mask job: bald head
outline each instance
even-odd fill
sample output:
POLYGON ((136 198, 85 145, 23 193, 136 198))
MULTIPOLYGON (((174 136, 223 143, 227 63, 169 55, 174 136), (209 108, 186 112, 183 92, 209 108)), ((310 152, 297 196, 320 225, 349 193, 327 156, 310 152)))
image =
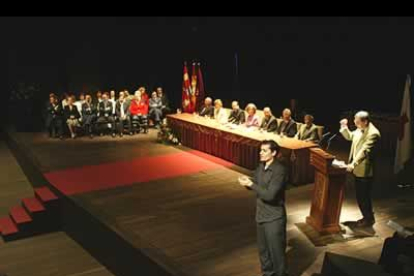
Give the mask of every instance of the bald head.
POLYGON ((238 101, 233 101, 232 104, 232 109, 235 110, 239 109, 239 105, 238 101))
POLYGON ((283 120, 288 121, 291 119, 291 110, 287 108, 285 108, 282 113, 283 120))
POLYGON ((362 129, 367 127, 370 121, 369 113, 366 111, 360 111, 356 113, 354 117, 354 122, 357 127, 361 129, 362 127, 362 129))
POLYGON ((204 102, 206 106, 211 106, 212 104, 212 99, 210 97, 206 97, 204 102))

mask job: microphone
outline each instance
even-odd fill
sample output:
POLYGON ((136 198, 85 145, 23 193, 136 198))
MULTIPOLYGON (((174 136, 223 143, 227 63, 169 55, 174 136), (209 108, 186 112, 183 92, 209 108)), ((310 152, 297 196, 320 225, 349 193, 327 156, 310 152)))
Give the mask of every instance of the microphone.
POLYGON ((321 146, 324 141, 325 143, 326 138, 332 133, 330 132, 326 132, 328 133, 323 134, 318 144, 321 146))
POLYGON ((336 133, 330 137, 327 142, 327 145, 326 150, 327 152, 329 148, 332 140, 339 134, 337 133, 336 133))

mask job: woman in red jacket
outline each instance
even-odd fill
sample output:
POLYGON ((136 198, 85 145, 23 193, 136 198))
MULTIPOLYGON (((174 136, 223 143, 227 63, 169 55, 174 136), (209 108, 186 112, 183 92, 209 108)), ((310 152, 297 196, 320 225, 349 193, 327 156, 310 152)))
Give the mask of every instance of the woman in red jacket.
POLYGON ((141 96, 141 92, 136 90, 134 100, 131 100, 130 107, 130 108, 131 119, 133 126, 137 126, 139 127, 138 132, 138 134, 141 128, 144 130, 144 133, 148 133, 148 104, 141 96))

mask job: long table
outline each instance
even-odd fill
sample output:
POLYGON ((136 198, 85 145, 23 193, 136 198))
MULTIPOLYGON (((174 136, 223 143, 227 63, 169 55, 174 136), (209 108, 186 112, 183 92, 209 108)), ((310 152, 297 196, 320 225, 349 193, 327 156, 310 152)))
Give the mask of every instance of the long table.
POLYGON ((281 147, 281 151, 284 157, 289 160, 290 168, 290 182, 294 184, 304 184, 313 182, 314 170, 310 165, 310 157, 309 148, 318 146, 311 142, 307 142, 287 137, 282 137, 277 134, 248 129, 244 127, 231 127, 227 125, 222 125, 215 120, 186 113, 174 114, 167 115, 168 123, 174 134, 177 135, 182 145, 194 149, 219 157, 242 167, 252 170, 258 166, 259 160, 259 148, 261 141, 271 139, 275 140, 281 147))

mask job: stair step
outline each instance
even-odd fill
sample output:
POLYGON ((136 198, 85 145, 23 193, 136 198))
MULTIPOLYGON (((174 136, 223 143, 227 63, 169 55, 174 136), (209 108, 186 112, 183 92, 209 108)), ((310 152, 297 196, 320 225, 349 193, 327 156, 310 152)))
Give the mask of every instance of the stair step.
POLYGON ((34 189, 36 197, 42 201, 43 202, 48 202, 53 201, 58 199, 58 197, 47 187, 40 187, 42 188, 38 188, 34 189))
POLYGON ((42 204, 37 198, 33 197, 29 198, 26 198, 22 200, 23 204, 27 209, 30 213, 34 213, 41 212, 45 211, 45 207, 42 204))
POLYGON ((19 231, 17 227, 10 217, 3 217, 5 218, 0 218, 0 229, 3 236, 5 236, 15 234, 19 231))
POLYGON ((16 206, 10 209, 10 216, 15 223, 18 224, 28 223, 32 221, 32 219, 30 216, 22 206, 16 206))

